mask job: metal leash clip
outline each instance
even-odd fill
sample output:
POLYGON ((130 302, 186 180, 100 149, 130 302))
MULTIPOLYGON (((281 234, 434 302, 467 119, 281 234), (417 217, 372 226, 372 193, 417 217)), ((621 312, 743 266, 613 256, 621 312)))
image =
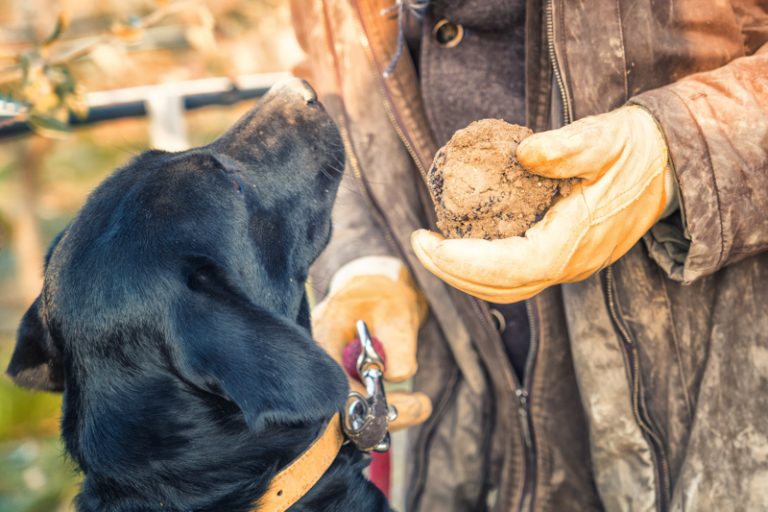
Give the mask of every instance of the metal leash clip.
POLYGON ((354 443, 359 450, 366 452, 374 451, 379 452, 386 452, 390 446, 389 423, 397 419, 397 412, 394 406, 388 406, 383 383, 384 365, 382 358, 375 349, 369 333, 368 328, 364 321, 360 320, 356 324, 361 351, 356 363, 356 368, 359 376, 366 389, 367 397, 355 391, 349 393, 345 406, 343 424, 343 429, 348 439, 354 443))

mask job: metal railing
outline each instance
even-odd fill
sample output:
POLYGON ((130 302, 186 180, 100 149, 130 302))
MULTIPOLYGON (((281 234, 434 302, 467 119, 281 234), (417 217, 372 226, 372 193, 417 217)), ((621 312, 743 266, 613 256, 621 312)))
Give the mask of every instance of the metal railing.
MULTIPOLYGON (((71 115, 69 122, 72 127, 80 127, 120 119, 150 116, 150 123, 155 116, 167 116, 168 112, 163 105, 174 106, 173 110, 176 114, 208 106, 221 105, 232 105, 245 100, 261 97, 275 83, 291 75, 286 72, 244 75, 232 79, 223 77, 174 82, 87 93, 86 98, 89 108, 87 116, 83 118, 71 115)), ((31 133, 31 128, 27 122, 16 122, 0 127, 0 139, 31 133)))

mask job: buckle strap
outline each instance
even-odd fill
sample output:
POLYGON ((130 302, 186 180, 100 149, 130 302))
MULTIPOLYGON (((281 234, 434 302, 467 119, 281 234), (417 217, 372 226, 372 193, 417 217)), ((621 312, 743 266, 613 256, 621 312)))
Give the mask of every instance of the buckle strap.
POLYGON ((323 433, 296 459, 273 478, 266 492, 258 501, 252 512, 283 512, 289 508, 308 492, 320 479, 332 464, 339 452, 345 440, 342 432, 339 413, 336 413, 329 421, 323 433))

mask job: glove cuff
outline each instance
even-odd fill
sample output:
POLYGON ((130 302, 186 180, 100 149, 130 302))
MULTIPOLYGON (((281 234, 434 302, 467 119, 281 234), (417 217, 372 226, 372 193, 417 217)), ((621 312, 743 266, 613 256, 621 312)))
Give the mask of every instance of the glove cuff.
POLYGON ((667 217, 679 209, 680 204, 679 199, 679 191, 677 182, 675 177, 664 129, 654 114, 643 105, 635 103, 630 101, 627 105, 627 108, 636 108, 646 113, 648 117, 654 124, 660 136, 660 144, 663 144, 664 150, 668 156, 668 162, 665 171, 665 178, 664 187, 666 196, 665 207, 659 218, 662 219, 667 217))
POLYGON ((390 256, 368 256, 355 259, 349 262, 337 270, 332 279, 330 285, 328 295, 331 296, 343 288, 353 279, 360 276, 381 276, 389 278, 394 282, 400 282, 409 279, 407 270, 402 261, 397 258, 390 256), (405 280, 401 277, 405 273, 405 280))
POLYGON ((332 278, 326 298, 330 298, 343 289, 356 278, 366 276, 377 276, 384 277, 395 283, 406 287, 414 292, 419 312, 420 324, 425 320, 428 310, 426 300, 414 283, 407 268, 400 259, 392 256, 367 256, 352 260, 338 269, 332 278))

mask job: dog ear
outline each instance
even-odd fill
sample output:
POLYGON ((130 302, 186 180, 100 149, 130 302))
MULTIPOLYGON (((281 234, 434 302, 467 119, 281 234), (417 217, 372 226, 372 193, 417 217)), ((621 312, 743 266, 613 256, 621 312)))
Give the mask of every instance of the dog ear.
POLYGON ((222 395, 240 408, 251 430, 258 431, 268 424, 293 424, 316 421, 329 417, 342 408, 349 387, 342 369, 310 336, 309 332, 288 319, 280 317, 244 300, 220 300, 193 293, 181 308, 176 317, 177 338, 182 370, 186 377, 202 389, 222 395))
POLYGON ((18 385, 32 389, 52 391, 62 391, 64 386, 64 379, 63 364, 60 352, 54 347, 50 334, 43 322, 40 312, 40 297, 38 297, 22 318, 18 332, 16 346, 10 362, 6 372, 18 385))

